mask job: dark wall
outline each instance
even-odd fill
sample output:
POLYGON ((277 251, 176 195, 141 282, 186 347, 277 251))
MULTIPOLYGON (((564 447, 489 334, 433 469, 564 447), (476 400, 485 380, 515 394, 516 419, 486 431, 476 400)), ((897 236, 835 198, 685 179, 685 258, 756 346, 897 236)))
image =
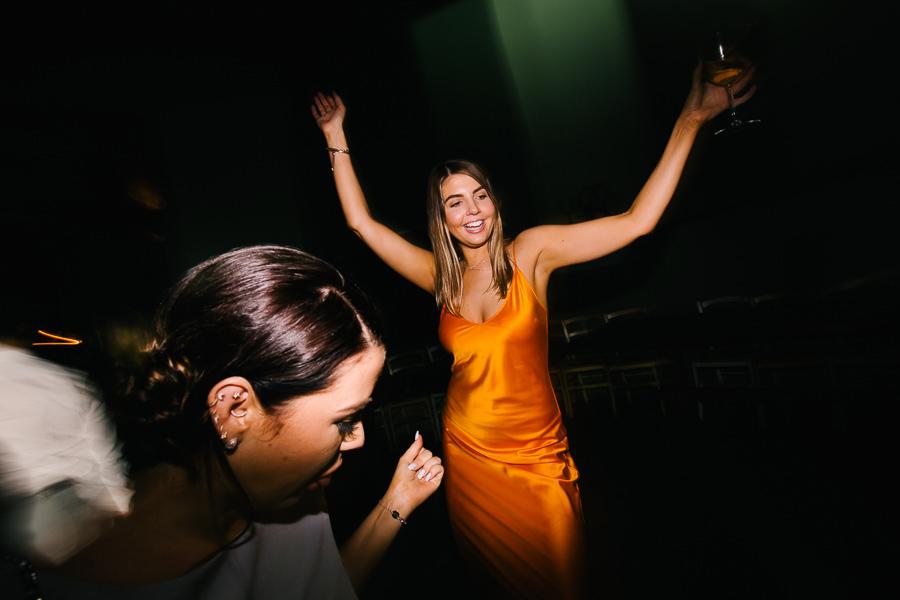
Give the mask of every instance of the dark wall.
MULTIPOLYGON (((434 161, 464 155, 486 162, 503 197, 511 233, 536 224, 546 202, 566 207, 567 218, 582 219, 628 203, 659 155, 684 96, 694 53, 692 36, 702 22, 720 16, 721 4, 697 0, 688 4, 624 1, 640 65, 644 121, 630 172, 563 197, 545 198, 535 180, 553 180, 529 149, 534 137, 520 111, 490 2, 354 2, 343 5, 339 22, 331 7, 197 11, 139 4, 113 9, 67 7, 52 11, 21 8, 9 13, 0 86, 3 218, 3 266, 5 327, 15 326, 30 311, 40 320, 85 329, 111 306, 149 312, 164 285, 191 263, 238 245, 269 242, 296 244, 337 263, 377 297, 400 343, 433 336, 433 301, 381 265, 342 224, 321 139, 307 111, 314 90, 339 90, 350 108, 347 127, 359 174, 377 216, 419 243, 426 243, 422 200, 426 174, 434 161), (439 30, 429 46, 411 33, 425 18, 439 30), (459 79, 472 85, 462 90, 440 86, 459 79)), ((727 139, 702 134, 672 205, 656 233, 614 256, 556 274, 551 291, 551 308, 557 315, 599 305, 656 304, 674 310, 701 296, 735 292, 755 293, 793 284, 813 287, 891 267, 891 231, 896 211, 889 179, 895 154, 888 144, 896 131, 887 90, 871 57, 887 43, 879 28, 887 22, 874 2, 729 3, 759 19, 762 40, 758 96, 741 111, 764 120, 757 130, 727 139)), ((566 146, 586 145, 578 126, 565 131, 566 146)))

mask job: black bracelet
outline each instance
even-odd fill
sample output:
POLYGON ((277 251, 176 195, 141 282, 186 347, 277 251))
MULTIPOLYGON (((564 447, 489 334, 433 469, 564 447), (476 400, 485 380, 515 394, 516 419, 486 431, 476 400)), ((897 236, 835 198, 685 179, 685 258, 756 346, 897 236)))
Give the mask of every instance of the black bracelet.
POLYGON ((394 519, 400 521, 403 527, 407 525, 407 521, 402 517, 398 511, 392 510, 388 508, 379 501, 378 505, 385 509, 394 519))
POLYGON ((331 170, 334 171, 334 161, 336 153, 340 153, 350 155, 350 149, 345 149, 326 147, 326 150, 331 153, 331 170))

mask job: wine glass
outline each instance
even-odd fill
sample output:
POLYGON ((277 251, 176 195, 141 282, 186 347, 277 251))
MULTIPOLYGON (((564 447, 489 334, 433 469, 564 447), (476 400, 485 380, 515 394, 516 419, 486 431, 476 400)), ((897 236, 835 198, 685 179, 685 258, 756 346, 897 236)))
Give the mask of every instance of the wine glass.
POLYGON ((750 30, 750 25, 740 25, 720 29, 704 36, 700 43, 700 57, 703 67, 703 77, 705 81, 726 88, 728 95, 731 120, 727 126, 715 132, 716 135, 723 133, 731 133, 743 130, 747 125, 759 123, 759 119, 742 120, 737 116, 732 86, 743 78, 753 65, 746 51, 747 41, 750 30))

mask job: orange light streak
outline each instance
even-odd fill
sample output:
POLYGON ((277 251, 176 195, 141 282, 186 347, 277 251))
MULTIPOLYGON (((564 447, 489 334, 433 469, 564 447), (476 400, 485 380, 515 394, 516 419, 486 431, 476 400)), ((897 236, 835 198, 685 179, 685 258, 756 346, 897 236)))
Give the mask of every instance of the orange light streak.
POLYGON ((82 340, 74 339, 55 335, 39 330, 38 329, 38 333, 45 336, 57 340, 61 340, 56 342, 36 342, 32 344, 33 346, 54 345, 78 345, 82 343, 82 340))

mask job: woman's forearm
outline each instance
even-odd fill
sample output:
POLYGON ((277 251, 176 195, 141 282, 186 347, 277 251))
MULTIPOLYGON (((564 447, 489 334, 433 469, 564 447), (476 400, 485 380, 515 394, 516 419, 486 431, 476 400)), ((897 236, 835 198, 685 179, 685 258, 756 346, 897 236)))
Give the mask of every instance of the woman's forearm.
POLYGON ((340 550, 345 567, 354 588, 359 594, 373 571, 403 526, 401 522, 393 518, 391 514, 380 505, 376 506, 359 527, 343 545, 340 550))
MULTIPOLYGON (((335 183, 341 205, 348 227, 362 237, 364 228, 373 222, 366 200, 355 173, 349 153, 325 151, 329 152, 332 163, 335 183)), ((342 127, 325 133, 326 147, 343 150, 349 150, 345 134, 342 127)))
POLYGON ((643 235, 653 230, 667 207, 676 189, 700 126, 695 122, 682 116, 677 121, 660 160, 627 212, 635 221, 639 234, 643 235))

